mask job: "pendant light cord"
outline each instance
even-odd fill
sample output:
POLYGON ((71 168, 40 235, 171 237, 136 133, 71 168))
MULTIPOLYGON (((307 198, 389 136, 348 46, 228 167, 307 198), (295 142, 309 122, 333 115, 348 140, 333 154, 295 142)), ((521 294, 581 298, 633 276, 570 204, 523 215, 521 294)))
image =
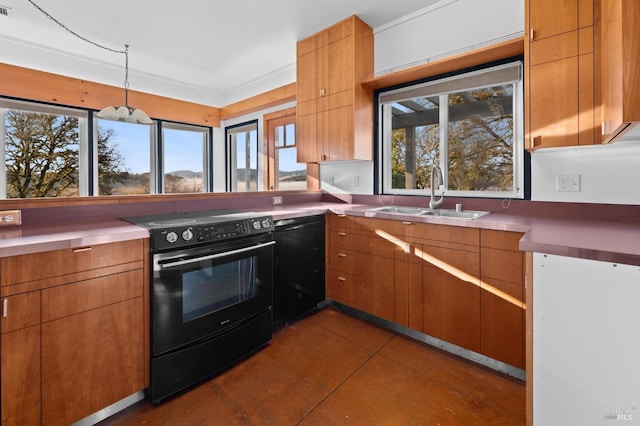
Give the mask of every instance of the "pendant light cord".
POLYGON ((109 51, 116 53, 125 54, 127 57, 127 63, 128 61, 128 48, 127 44, 125 50, 119 50, 110 48, 97 43, 82 36, 72 30, 63 24, 43 9, 37 4, 32 0, 26 0, 31 4, 48 18, 66 30, 66 31, 80 39, 93 45, 103 49, 109 51))

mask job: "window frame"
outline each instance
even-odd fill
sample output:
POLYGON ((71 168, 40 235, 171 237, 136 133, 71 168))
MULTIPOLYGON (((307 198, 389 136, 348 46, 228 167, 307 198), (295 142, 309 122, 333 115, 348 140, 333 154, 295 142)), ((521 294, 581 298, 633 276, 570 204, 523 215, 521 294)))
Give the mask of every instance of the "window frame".
MULTIPOLYGON (((226 171, 226 192, 241 192, 235 190, 237 183, 237 178, 232 171, 236 168, 237 160, 237 150, 232 149, 231 138, 232 134, 240 133, 244 128, 248 129, 255 126, 256 138, 256 145, 255 149, 256 161, 256 188, 255 192, 261 191, 260 166, 260 158, 258 134, 259 126, 259 120, 257 119, 252 120, 225 127, 225 149, 226 171)), ((244 192, 254 192, 249 190, 244 192)))
MULTIPOLYGON (((265 162, 266 166, 264 171, 265 181, 269 190, 278 191, 282 189, 278 187, 279 177, 279 167, 276 161, 276 153, 283 149, 290 149, 295 148, 297 153, 298 146, 296 137, 293 145, 276 146, 275 129, 281 126, 285 127, 285 139, 286 137, 286 126, 290 125, 297 126, 296 117, 296 108, 294 107, 264 116, 264 142, 265 162)), ((291 189, 303 191, 307 189, 307 180, 305 180, 304 189, 291 189)), ((308 164, 305 164, 305 173, 308 177, 308 164)))
POLYGON ((440 104, 448 105, 447 98, 449 94, 465 90, 471 90, 484 87, 478 83, 471 85, 463 83, 466 81, 477 82, 486 77, 494 84, 513 84, 513 188, 508 191, 464 191, 448 189, 448 163, 442 159, 448 159, 448 108, 439 108, 439 120, 440 128, 438 156, 444 179, 444 189, 436 188, 435 194, 459 197, 498 198, 525 198, 525 175, 524 116, 523 65, 522 60, 511 59, 500 63, 485 64, 472 70, 463 70, 455 74, 441 75, 417 82, 413 82, 387 89, 382 89, 376 92, 377 124, 376 183, 376 193, 387 195, 425 195, 431 188, 413 189, 393 188, 391 168, 391 132, 384 131, 391 128, 391 113, 385 113, 384 105, 395 101, 412 99, 418 96, 440 97, 440 104), (517 81, 509 80, 500 83, 496 83, 491 75, 514 67, 518 75, 517 81))

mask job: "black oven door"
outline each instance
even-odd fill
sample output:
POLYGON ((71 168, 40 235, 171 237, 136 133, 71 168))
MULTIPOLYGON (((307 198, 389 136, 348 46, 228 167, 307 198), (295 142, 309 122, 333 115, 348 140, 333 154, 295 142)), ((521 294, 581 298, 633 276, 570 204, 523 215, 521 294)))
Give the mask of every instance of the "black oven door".
POLYGON ((208 338, 233 327, 272 307, 273 295, 273 237, 271 233, 261 235, 208 246, 154 254, 151 306, 152 316, 152 351, 154 356, 162 354, 208 338))

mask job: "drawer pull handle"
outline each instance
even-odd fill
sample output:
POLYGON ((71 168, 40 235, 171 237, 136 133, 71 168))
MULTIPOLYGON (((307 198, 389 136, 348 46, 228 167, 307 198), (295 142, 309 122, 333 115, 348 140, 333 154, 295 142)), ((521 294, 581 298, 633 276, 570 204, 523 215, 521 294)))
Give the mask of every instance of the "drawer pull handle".
POLYGON ((338 214, 338 217, 341 218, 345 218, 346 216, 346 214, 338 214))
POLYGON ((342 277, 337 277, 337 280, 341 282, 345 282, 346 280, 346 278, 342 277))
POLYGON ((402 224, 407 225, 412 225, 413 223, 414 222, 404 221, 403 220, 402 224))
POLYGON ((92 247, 86 247, 82 248, 78 248, 73 250, 74 253, 77 253, 91 251, 92 249, 92 247))
POLYGON ((534 30, 532 27, 530 30, 530 32, 529 36, 531 41, 533 41, 535 37, 534 30))
POLYGON ((346 236, 346 233, 343 232, 339 232, 338 235, 341 236, 346 236))
POLYGON ((342 258, 346 258, 346 254, 342 253, 338 253, 338 257, 342 258))
POLYGON ((5 318, 7 317, 8 313, 8 299, 4 299, 3 302, 3 312, 2 316, 5 318))

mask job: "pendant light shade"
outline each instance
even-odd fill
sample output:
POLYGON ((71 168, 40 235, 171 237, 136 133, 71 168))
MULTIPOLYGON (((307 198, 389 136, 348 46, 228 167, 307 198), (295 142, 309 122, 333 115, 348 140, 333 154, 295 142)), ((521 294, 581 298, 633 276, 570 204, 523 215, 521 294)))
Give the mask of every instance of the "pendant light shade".
POLYGON ((130 123, 143 124, 152 124, 153 120, 142 110, 133 108, 128 105, 128 91, 129 87, 128 76, 128 51, 129 45, 125 45, 125 80, 124 84, 125 94, 125 104, 121 106, 109 106, 104 108, 97 113, 97 117, 109 120, 122 121, 130 123))

